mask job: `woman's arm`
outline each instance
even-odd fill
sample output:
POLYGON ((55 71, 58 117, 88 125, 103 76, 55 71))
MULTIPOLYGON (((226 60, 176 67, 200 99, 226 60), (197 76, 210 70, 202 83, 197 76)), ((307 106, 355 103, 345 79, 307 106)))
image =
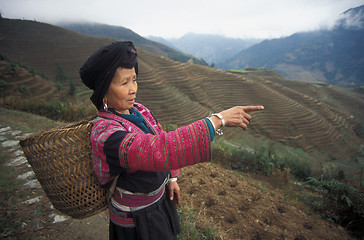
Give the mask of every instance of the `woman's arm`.
MULTIPOLYGON (((204 120, 197 121, 187 126, 178 128, 174 131, 169 132, 161 131, 158 135, 135 133, 120 130, 120 125, 110 119, 108 123, 100 124, 95 124, 91 136, 94 161, 98 161, 100 175, 104 173, 109 175, 109 165, 113 165, 112 169, 116 171, 123 169, 130 171, 142 170, 147 171, 159 171, 176 170, 183 167, 211 160, 211 137, 208 123, 204 120)), ((224 119, 226 127, 242 127, 244 130, 251 121, 251 116, 246 112, 264 109, 262 106, 250 106, 246 107, 236 107, 220 112, 224 119)), ((216 117, 209 118, 214 122, 216 128, 220 128, 222 121, 216 117)))
POLYGON ((114 143, 118 141, 118 135, 123 133, 116 132, 106 140, 103 148, 105 153, 106 157, 113 157, 117 156, 118 165, 127 169, 134 170, 157 171, 176 170, 183 167, 211 160, 211 141, 209 129, 205 120, 199 120, 185 127, 181 127, 173 131, 169 132, 161 131, 158 135, 131 133, 126 134, 118 146, 114 143))

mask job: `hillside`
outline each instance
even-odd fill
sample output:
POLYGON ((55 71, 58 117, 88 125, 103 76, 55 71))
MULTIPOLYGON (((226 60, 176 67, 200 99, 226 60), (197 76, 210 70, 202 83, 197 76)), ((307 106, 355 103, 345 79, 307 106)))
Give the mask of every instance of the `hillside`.
MULTIPOLYGON (((364 92, 360 89, 346 89, 319 82, 305 82, 289 81, 277 73, 269 70, 248 72, 243 74, 235 74, 216 69, 188 63, 181 63, 162 57, 154 55, 138 47, 140 59, 139 90, 137 100, 149 107, 161 122, 182 125, 207 116, 211 113, 236 105, 250 105, 257 104, 265 106, 265 111, 252 114, 254 118, 249 131, 226 129, 224 138, 238 145, 256 149, 263 145, 287 146, 293 149, 302 149, 312 155, 306 162, 316 162, 318 170, 327 161, 341 162, 347 173, 358 181, 363 160, 363 122, 364 92)), ((109 43, 113 40, 89 37, 47 24, 29 21, 1 19, 0 24, 1 39, 0 54, 12 60, 34 68, 35 72, 45 74, 54 85, 58 65, 62 67, 70 82, 76 85, 76 97, 69 99, 74 103, 80 102, 90 105, 89 97, 91 93, 82 85, 78 75, 78 69, 91 53, 104 44, 109 43)), ((15 80, 10 77, 4 81, 21 81, 26 80, 15 80)))
POLYGON ((59 26, 70 30, 76 32, 86 35, 90 36, 115 39, 120 41, 131 40, 137 45, 146 50, 156 55, 161 56, 167 57, 176 61, 183 62, 187 62, 192 58, 194 63, 204 65, 208 65, 205 61, 197 58, 190 54, 187 54, 165 45, 142 37, 136 33, 129 29, 122 27, 96 23, 67 23, 59 24, 59 26))
MULTIPOLYGON (((237 174, 215 164, 205 163, 199 165, 182 169, 179 184, 181 188, 181 203, 180 212, 187 215, 188 229, 195 228, 200 231, 212 228, 217 240, 268 239, 288 239, 349 240, 353 239, 343 228, 324 220, 313 214, 306 214, 312 212, 309 208, 296 200, 294 195, 296 191, 287 185, 286 178, 275 178, 286 190, 279 190, 264 181, 256 180, 248 174, 237 174)), ((30 133, 35 133, 44 129, 57 126, 61 124, 36 115, 0 108, 0 147, 1 151, 0 166, 1 201, 0 216, 0 238, 5 239, 19 239, 28 240, 32 239, 63 240, 85 239, 92 240, 108 239, 108 219, 106 211, 81 220, 70 218, 55 210, 28 166, 18 143, 19 139, 26 137, 30 133)), ((181 234, 180 240, 190 240, 187 234, 181 234)))
POLYGON ((332 30, 320 30, 309 32, 296 33, 288 37, 278 39, 266 40, 260 43, 242 51, 236 56, 225 63, 218 64, 217 67, 225 69, 243 69, 247 67, 266 68, 276 70, 286 77, 290 79, 305 81, 321 81, 345 87, 352 87, 364 85, 364 5, 359 7, 351 9, 342 14, 342 18, 332 30))

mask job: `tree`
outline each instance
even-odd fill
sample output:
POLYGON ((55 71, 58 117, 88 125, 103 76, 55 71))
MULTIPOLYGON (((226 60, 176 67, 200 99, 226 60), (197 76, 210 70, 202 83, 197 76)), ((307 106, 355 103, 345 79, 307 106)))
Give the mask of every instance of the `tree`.
POLYGON ((65 82, 68 77, 67 76, 61 66, 57 63, 56 66, 56 73, 55 80, 58 82, 65 82))
POLYGON ((70 81, 69 91, 69 95, 72 96, 74 96, 76 91, 76 88, 74 83, 72 82, 74 81, 70 81))

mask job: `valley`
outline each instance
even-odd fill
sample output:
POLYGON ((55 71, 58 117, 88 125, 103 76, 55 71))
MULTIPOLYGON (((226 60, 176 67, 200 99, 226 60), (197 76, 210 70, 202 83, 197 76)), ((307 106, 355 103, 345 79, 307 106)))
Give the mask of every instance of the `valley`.
MULTIPOLYGON (((285 154, 288 159, 298 159, 311 167, 312 176, 321 177, 328 169, 336 174, 340 170, 344 171, 346 181, 359 189, 364 183, 362 177, 364 161, 364 121, 364 92, 362 88, 344 88, 317 81, 302 82, 289 80, 273 70, 266 69, 239 73, 234 73, 196 64, 178 62, 161 55, 156 55, 137 45, 139 60, 138 92, 137 101, 147 106, 162 124, 181 126, 236 105, 264 105, 265 111, 253 113, 253 120, 247 131, 226 128, 224 136, 216 140, 239 148, 257 152, 263 147, 268 149, 269 157, 285 154)), ((0 53, 1 91, 0 106, 3 112, 1 126, 5 127, 6 118, 15 114, 6 110, 19 110, 45 116, 63 122, 72 121, 97 113, 89 99, 91 92, 84 86, 79 78, 78 71, 83 62, 99 47, 111 43, 115 39, 90 37, 58 27, 34 21, 0 19, 0 53), (60 70, 63 74, 63 78, 59 78, 60 70)), ((351 239, 342 228, 320 219, 293 197, 287 201, 287 191, 292 191, 293 181, 288 177, 278 178, 277 184, 271 186, 266 182, 274 182, 274 176, 269 177, 262 182, 256 182, 260 177, 230 170, 232 167, 221 165, 215 156, 214 163, 183 169, 181 184, 185 198, 183 207, 197 215, 199 220, 207 225, 214 222, 223 239, 316 239, 351 239), (222 214, 221 209, 228 210, 222 214), (326 235, 329 231, 333 235, 326 235)), ((34 131, 46 130, 49 126, 42 127, 27 123, 26 129, 34 131)), ((26 116, 12 119, 20 125, 26 116)))

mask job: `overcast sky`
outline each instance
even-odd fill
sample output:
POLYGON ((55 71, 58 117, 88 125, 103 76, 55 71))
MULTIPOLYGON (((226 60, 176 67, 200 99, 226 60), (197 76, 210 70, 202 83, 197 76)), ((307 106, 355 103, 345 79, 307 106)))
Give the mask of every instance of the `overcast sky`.
POLYGON ((144 37, 152 35, 167 38, 180 37, 189 32, 199 33, 220 34, 228 37, 241 38, 253 37, 258 38, 275 38, 283 36, 288 36, 296 32, 313 30, 324 27, 332 27, 340 14, 350 8, 356 7, 364 4, 364 0, 223 0, 219 1, 215 0, 132 0, 128 1, 120 0, 0 0, 0 10, 3 17, 34 20, 53 24, 62 21, 88 21, 126 27, 144 37))

